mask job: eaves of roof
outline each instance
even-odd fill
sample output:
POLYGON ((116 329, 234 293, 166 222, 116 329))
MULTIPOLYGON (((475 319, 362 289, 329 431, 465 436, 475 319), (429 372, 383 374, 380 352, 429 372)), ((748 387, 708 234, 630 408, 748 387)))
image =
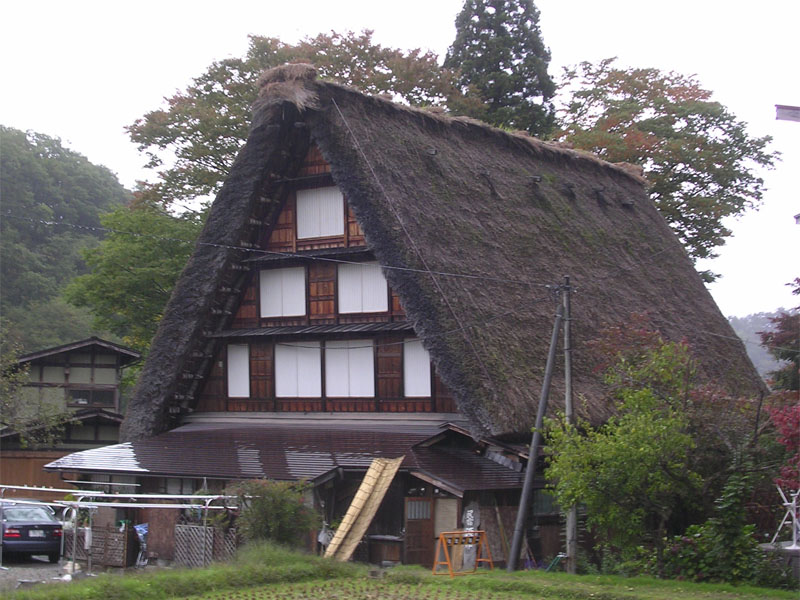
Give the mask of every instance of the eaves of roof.
POLYGON ((123 358, 123 363, 129 363, 141 358, 141 354, 130 348, 105 340, 95 337, 91 337, 86 339, 42 350, 24 355, 18 358, 19 363, 29 362, 33 360, 62 353, 76 350, 95 345, 115 353, 120 354, 123 358))

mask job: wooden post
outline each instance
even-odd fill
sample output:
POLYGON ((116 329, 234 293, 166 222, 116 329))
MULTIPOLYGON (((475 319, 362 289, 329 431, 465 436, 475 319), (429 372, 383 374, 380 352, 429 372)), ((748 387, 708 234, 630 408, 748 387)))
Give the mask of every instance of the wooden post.
POLYGON ((536 467, 536 461, 541 440, 541 432, 543 425, 543 421, 547 406, 558 339, 558 334, 561 326, 563 315, 563 302, 559 302, 555 318, 545 372, 529 454, 528 463, 526 469, 524 482, 517 513, 511 551, 507 561, 507 571, 511 572, 515 570, 520 552, 524 533, 524 526, 527 519, 530 498, 536 467))

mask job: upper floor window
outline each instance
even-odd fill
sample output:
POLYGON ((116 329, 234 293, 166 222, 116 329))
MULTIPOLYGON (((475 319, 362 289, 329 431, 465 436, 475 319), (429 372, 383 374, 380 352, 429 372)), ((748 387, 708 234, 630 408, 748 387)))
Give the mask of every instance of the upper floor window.
POLYGON ((301 342, 278 342, 275 347, 275 383, 276 397, 318 397, 322 396, 321 385, 321 347, 320 342, 305 341, 301 342))
POLYGON ((325 369, 326 397, 374 397, 375 393, 374 376, 374 353, 372 340, 349 340, 327 341, 325 347, 325 369))
POLYGON ((423 347, 421 339, 412 339, 404 341, 403 348, 404 392, 404 397, 431 397, 431 384, 430 357, 428 351, 423 347))
POLYGON ((306 314, 306 283, 304 266, 269 270, 262 270, 260 274, 260 291, 261 317, 300 316, 306 314))
POLYGON ((339 313, 386 312, 388 308, 388 285, 378 263, 360 263, 358 264, 340 264, 338 268, 338 291, 339 313))
POLYGON ((250 397, 250 391, 249 346, 246 344, 230 344, 227 348, 227 362, 228 370, 227 375, 228 393, 228 397, 250 397))
POLYGON ((337 186, 320 188, 298 190, 296 194, 297 226, 297 238, 300 239, 344 235, 344 204, 343 195, 337 186))

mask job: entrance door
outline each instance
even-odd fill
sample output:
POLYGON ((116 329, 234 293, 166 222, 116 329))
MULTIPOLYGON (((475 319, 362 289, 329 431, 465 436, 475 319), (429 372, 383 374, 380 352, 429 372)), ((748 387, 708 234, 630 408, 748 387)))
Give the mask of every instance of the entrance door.
POLYGON ((429 568, 433 565, 435 545, 434 535, 433 504, 433 498, 407 497, 405 501, 405 564, 419 564, 429 568))

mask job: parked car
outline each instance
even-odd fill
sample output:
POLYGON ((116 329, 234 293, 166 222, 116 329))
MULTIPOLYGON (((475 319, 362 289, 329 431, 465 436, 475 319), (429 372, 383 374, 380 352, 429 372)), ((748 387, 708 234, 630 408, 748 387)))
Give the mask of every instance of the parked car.
POLYGON ((60 557, 61 541, 63 534, 62 524, 57 520, 53 512, 49 507, 25 503, 11 503, 3 502, 2 507, 2 548, 4 554, 9 553, 29 555, 46 555, 51 563, 58 562, 60 557))

